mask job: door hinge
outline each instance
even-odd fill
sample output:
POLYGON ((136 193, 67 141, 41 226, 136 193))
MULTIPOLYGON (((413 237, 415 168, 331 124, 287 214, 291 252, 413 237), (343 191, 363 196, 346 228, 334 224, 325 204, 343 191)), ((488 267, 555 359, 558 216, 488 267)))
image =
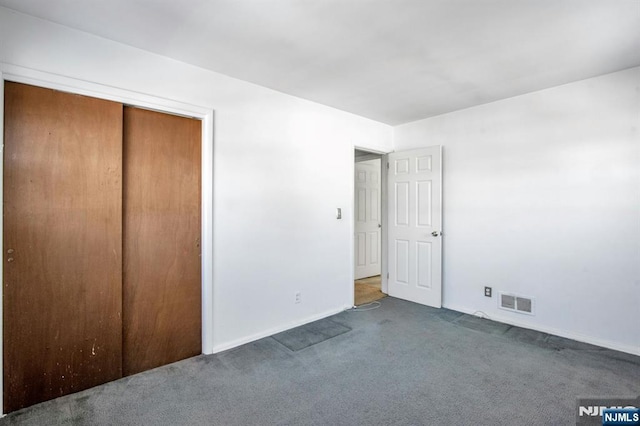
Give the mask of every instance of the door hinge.
POLYGON ((390 166, 389 162, 387 162, 386 167, 388 171, 390 167, 390 166))
POLYGON ((387 273, 387 279, 389 279, 389 273, 387 273))

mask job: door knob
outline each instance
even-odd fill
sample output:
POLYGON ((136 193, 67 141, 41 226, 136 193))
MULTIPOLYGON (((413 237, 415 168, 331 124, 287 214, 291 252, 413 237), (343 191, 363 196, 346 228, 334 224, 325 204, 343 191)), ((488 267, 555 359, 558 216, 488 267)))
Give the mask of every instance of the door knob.
POLYGON ((442 235, 442 233, 437 231, 434 231, 430 234, 434 237, 439 237, 437 236, 442 235))

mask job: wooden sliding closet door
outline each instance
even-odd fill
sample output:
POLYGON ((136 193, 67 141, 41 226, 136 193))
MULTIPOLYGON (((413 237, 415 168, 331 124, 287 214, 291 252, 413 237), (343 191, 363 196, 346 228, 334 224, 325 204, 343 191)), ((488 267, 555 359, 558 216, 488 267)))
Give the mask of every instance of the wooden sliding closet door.
POLYGON ((123 246, 124 271, 123 280, 123 368, 125 376, 196 355, 201 354, 201 294, 200 225, 201 121, 136 108, 124 107, 124 170, 123 205, 124 223, 123 246))
POLYGON ((3 318, 4 408, 7 412, 122 377, 122 326, 121 318, 122 238, 122 104, 8 82, 5 86, 4 169, 4 271, 3 318))

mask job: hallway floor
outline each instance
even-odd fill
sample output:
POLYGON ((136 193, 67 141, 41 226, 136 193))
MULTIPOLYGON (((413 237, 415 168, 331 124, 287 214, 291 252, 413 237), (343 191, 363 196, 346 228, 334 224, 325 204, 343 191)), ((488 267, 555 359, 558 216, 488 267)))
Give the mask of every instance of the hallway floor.
POLYGON ((387 295, 381 292, 381 275, 375 276, 357 280, 355 280, 355 306, 359 306, 365 304, 384 298, 387 295))

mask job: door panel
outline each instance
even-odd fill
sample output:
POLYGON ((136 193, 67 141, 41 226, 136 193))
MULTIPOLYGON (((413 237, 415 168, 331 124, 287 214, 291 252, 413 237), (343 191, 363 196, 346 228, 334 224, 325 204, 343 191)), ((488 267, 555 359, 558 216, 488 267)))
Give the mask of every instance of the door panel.
POLYGON ((122 211, 122 104, 20 84, 7 82, 5 86, 4 169, 4 290, 3 297, 4 411, 9 412, 43 401, 91 387, 121 377, 122 367, 121 278, 122 274, 121 239, 122 211))
POLYGON ((395 225, 399 227, 409 227, 409 182, 400 182, 395 184, 395 188, 394 195, 395 202, 394 211, 395 225))
POLYGON ((381 163, 379 159, 355 163, 355 250, 355 279, 360 279, 381 274, 380 254, 381 250, 380 215, 380 179, 381 163))
POLYGON ((432 147, 402 152, 396 152, 388 155, 389 169, 388 187, 390 192, 388 209, 390 217, 388 234, 389 260, 389 278, 388 285, 389 295, 427 305, 437 307, 441 306, 442 209, 441 200, 442 189, 441 160, 441 146, 432 147))
POLYGON ((124 375, 129 375, 196 355, 201 354, 201 296, 200 223, 201 121, 136 108, 124 107, 124 228, 123 321, 124 325, 123 362, 124 375))

